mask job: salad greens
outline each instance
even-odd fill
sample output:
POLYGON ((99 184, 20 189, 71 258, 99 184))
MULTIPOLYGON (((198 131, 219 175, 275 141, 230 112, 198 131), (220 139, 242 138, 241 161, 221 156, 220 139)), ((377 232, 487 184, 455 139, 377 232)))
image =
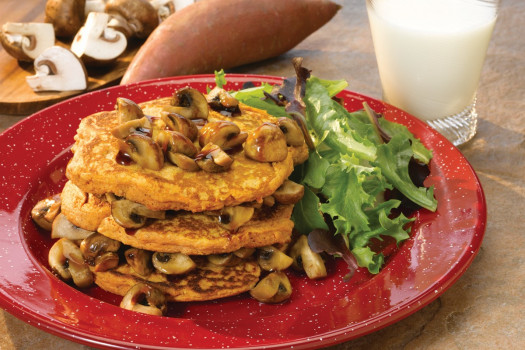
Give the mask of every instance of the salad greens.
MULTIPOLYGON (((286 106, 293 103, 302 106, 307 127, 316 149, 311 149, 308 161, 296 168, 290 179, 305 186, 304 197, 295 206, 292 218, 298 231, 306 235, 315 230, 332 230, 334 235, 343 235, 358 265, 367 268, 372 273, 378 273, 384 262, 384 256, 370 249, 370 243, 373 238, 381 240, 386 236, 392 237, 398 244, 409 237, 411 219, 396 212, 402 201, 384 198, 385 191, 396 189, 413 203, 432 211, 436 210, 437 204, 432 187, 428 188, 416 186, 409 175, 409 163, 413 160, 427 165, 433 155, 405 126, 388 121, 373 112, 365 104, 365 109, 349 113, 334 97, 348 85, 344 80, 335 81, 323 80, 309 74, 303 82, 296 65, 297 77, 286 79, 281 88, 267 84, 231 92, 234 97, 245 104, 262 109, 277 117, 290 116, 286 106), (304 86, 301 96, 284 91, 286 85, 304 86)), ((216 84, 221 87, 226 83, 225 73, 216 71, 216 84)))

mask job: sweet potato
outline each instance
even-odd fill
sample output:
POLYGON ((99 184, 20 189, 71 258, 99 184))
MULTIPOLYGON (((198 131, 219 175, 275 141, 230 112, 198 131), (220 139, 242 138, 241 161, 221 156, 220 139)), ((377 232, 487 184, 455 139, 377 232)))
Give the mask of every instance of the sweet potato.
POLYGON ((123 84, 161 77, 191 74, 210 73, 221 68, 225 69, 277 56, 291 49, 330 20, 339 10, 341 6, 328 0, 207 0, 195 3, 170 16, 155 29, 134 57, 121 82, 123 84))

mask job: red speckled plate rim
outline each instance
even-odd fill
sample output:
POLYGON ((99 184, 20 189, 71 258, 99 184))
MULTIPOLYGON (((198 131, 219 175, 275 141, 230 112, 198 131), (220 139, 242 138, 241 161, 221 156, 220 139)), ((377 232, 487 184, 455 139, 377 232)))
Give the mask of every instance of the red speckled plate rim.
MULTIPOLYGON (((439 204, 435 214, 425 210, 416 211, 412 235, 389 260, 379 275, 371 276, 360 269, 350 284, 341 281, 346 268, 338 262, 328 278, 316 282, 293 275, 294 293, 288 302, 278 305, 263 305, 249 298, 239 297, 187 307, 180 317, 156 317, 130 312, 81 292, 53 276, 39 257, 38 245, 33 245, 28 232, 34 230, 28 212, 40 195, 64 179, 63 168, 56 167, 57 159, 67 158, 79 122, 83 117, 99 111, 113 109, 116 98, 120 96, 139 102, 171 95, 174 89, 189 85, 204 91, 215 84, 214 75, 196 75, 153 80, 91 92, 44 109, 11 127, 0 135, 0 232, 0 307, 22 320, 49 333, 89 346, 111 349, 224 348, 247 349, 264 348, 312 348, 328 346, 359 337, 399 321, 436 299, 460 277, 472 262, 481 245, 486 225, 486 203, 481 185, 473 169, 457 148, 424 123, 396 108, 377 100, 346 90, 341 93, 346 108, 351 111, 360 109, 365 101, 388 119, 396 121, 408 127, 434 154, 426 185, 434 185, 439 204)), ((227 74, 228 89, 238 89, 246 82, 279 84, 283 78, 258 75, 227 74)))

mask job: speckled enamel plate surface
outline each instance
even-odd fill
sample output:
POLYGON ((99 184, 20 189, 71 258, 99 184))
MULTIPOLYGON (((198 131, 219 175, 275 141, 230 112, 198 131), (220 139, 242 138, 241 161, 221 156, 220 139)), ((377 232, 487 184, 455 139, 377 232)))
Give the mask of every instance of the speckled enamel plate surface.
MULTIPOLYGON (((347 284, 342 279, 347 270, 341 262, 328 264, 329 276, 321 281, 312 281, 292 272, 288 273, 294 290, 290 301, 277 305, 261 304, 245 295, 209 302, 170 305, 168 317, 156 317, 132 312, 119 308, 120 297, 106 293, 95 287, 80 291, 61 281, 48 271, 47 253, 52 243, 48 233, 37 229, 30 219, 30 210, 37 201, 49 195, 59 192, 66 180, 64 174, 76 128, 83 117, 98 111, 112 109, 118 96, 126 97, 138 102, 171 95, 175 89, 190 85, 205 92, 206 86, 214 86, 214 76, 202 75, 158 80, 111 88, 86 94, 43 110, 23 120, 0 135, 0 307, 28 323, 56 335, 95 347, 115 349, 214 348, 311 348, 331 345, 367 334, 400 320, 434 300, 456 281, 471 263, 481 245, 486 223, 486 207, 483 191, 475 173, 461 153, 444 138, 415 118, 382 102, 348 91, 340 93, 349 111, 360 109, 364 100, 387 118, 405 125, 434 152, 427 184, 435 186, 439 204, 437 212, 417 211, 411 237, 400 247, 390 249, 386 265, 378 275, 372 276, 361 268, 347 284)), ((228 89, 238 89, 246 81, 278 83, 282 80, 276 77, 245 75, 228 75, 228 89)))

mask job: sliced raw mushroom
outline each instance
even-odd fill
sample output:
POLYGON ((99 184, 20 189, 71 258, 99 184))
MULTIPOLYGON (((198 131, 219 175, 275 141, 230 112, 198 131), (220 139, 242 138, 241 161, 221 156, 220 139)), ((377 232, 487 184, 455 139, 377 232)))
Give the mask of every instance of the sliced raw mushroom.
POLYGON ((313 252, 309 246, 307 236, 301 235, 290 249, 290 255, 293 260, 292 266, 297 270, 301 271, 305 271, 307 275, 310 279, 317 279, 322 278, 327 276, 326 268, 323 260, 320 254, 313 252))
POLYGON ((31 76, 26 76, 26 81, 31 88, 35 91, 66 91, 85 90, 87 87, 87 73, 84 65, 80 59, 72 52, 68 49, 58 46, 52 46, 43 51, 34 61, 34 67, 36 74, 31 76))
POLYGON ((125 138, 124 142, 121 142, 120 151, 130 157, 137 164, 144 168, 158 171, 164 166, 164 155, 160 147, 152 138, 142 134, 134 133, 125 138))
POLYGON ((248 135, 245 132, 241 132, 240 128, 234 123, 230 121, 213 121, 206 124, 200 129, 199 140, 199 144, 203 146, 209 143, 212 143, 220 147, 224 150, 228 150, 241 145, 246 139, 248 135))
POLYGON ((223 112, 227 112, 227 115, 235 116, 241 114, 239 107, 239 101, 230 94, 225 90, 221 88, 216 87, 210 91, 207 96, 207 101, 210 107, 216 111, 223 112))
POLYGON ((257 250, 254 248, 249 248, 243 247, 233 252, 233 254, 239 257, 240 258, 245 259, 253 255, 253 253, 257 250))
POLYGON ((53 222, 56 217, 59 213, 61 208, 61 200, 60 195, 56 195, 40 201, 34 206, 31 212, 31 216, 35 223, 40 227, 46 230, 51 231, 53 222))
POLYGON ((113 63, 125 50, 127 46, 127 40, 123 33, 111 28, 107 27, 109 19, 109 14, 97 12, 91 12, 88 16, 84 25, 75 36, 71 45, 71 51, 75 53, 87 65, 104 65, 113 63))
POLYGON ((261 280, 258 283, 254 288, 250 290, 250 295, 257 300, 264 303, 278 303, 283 301, 287 299, 291 296, 292 290, 290 282, 288 278, 285 273, 278 271, 280 272, 273 272, 269 274, 261 280))
POLYGON ((261 268, 267 271, 279 271, 287 269, 293 263, 293 259, 280 250, 272 246, 266 246, 258 249, 258 255, 257 260, 261 268))
POLYGON ((45 22, 50 23, 53 25, 56 36, 61 37, 72 38, 82 26, 85 20, 85 8, 86 0, 47 0, 45 10, 45 22))
POLYGON ((140 106, 131 100, 119 96, 116 100, 116 106, 115 106, 119 120, 120 124, 136 119, 140 119, 144 117, 144 114, 140 106))
POLYGON ((124 139, 132 134, 136 133, 140 133, 146 135, 150 135, 152 126, 151 123, 147 117, 143 117, 139 119, 133 119, 123 123, 115 127, 111 132, 113 136, 120 139, 124 139))
POLYGON ((233 162, 233 159, 217 145, 211 143, 207 143, 195 157, 197 165, 202 169, 208 172, 213 173, 223 172, 228 170, 233 162))
POLYGON ((172 113, 176 113, 192 120, 199 119, 207 120, 209 111, 206 99, 202 93, 193 88, 186 87, 176 91, 172 98, 170 106, 165 106, 164 111, 172 113))
POLYGON ((80 240, 84 239, 93 233, 93 231, 86 230, 79 227, 71 223, 64 214, 60 213, 56 217, 52 224, 51 237, 52 239, 61 238, 65 238, 69 239, 73 241, 80 240))
POLYGON ((134 229, 142 227, 146 222, 147 218, 161 219, 165 219, 165 211, 154 211, 141 204, 122 198, 123 199, 114 200, 111 204, 111 210, 112 216, 116 223, 125 228, 134 229))
POLYGON ((120 307, 125 309, 143 313, 146 314, 158 316, 162 316, 167 310, 167 301, 165 296, 159 289, 155 288, 148 284, 144 283, 137 283, 129 289, 123 298, 120 304, 120 307))
POLYGON ((189 119, 181 115, 174 113, 162 112, 161 118, 169 129, 182 133, 186 137, 193 142, 197 139, 199 132, 197 127, 195 123, 189 119))
POLYGON ((285 136, 281 130, 277 125, 270 123, 263 123, 263 124, 251 132, 249 134, 244 145, 245 156, 260 162, 276 162, 285 160, 288 154, 288 150, 285 136))
POLYGON ((62 238, 55 242, 50 251, 48 257, 48 262, 52 270, 65 280, 73 279, 74 284, 80 288, 84 288, 93 284, 93 276, 88 266, 84 264, 83 257, 79 247, 69 239, 65 238, 62 238))
POLYGON ((153 270, 152 261, 151 263, 153 253, 151 251, 135 248, 130 248, 125 251, 124 255, 127 262, 135 272, 142 276, 147 276, 151 274, 153 270))
POLYGON ((152 257, 152 262, 154 267, 159 271, 166 274, 173 275, 183 274, 188 272, 196 268, 196 264, 188 255, 181 253, 169 253, 155 252, 152 257))
POLYGON ((229 207, 224 207, 220 212, 219 219, 219 223, 224 227, 232 232, 236 232, 239 228, 250 220, 253 216, 255 210, 253 207, 237 206, 233 206, 229 207))
POLYGON ((121 245, 119 241, 114 240, 99 233, 94 233, 82 240, 80 245, 80 249, 87 263, 93 266, 95 265, 95 259, 100 256, 107 252, 117 252, 121 245))
POLYGON ((209 262, 215 265, 220 266, 234 266, 238 264, 241 260, 242 259, 232 253, 224 253, 222 254, 216 254, 208 255, 207 258, 209 262))
POLYGON ((292 119, 286 117, 282 117, 278 119, 278 125, 281 130, 285 136, 287 145, 296 147, 297 146, 302 146, 305 142, 304 134, 303 133, 297 122, 292 119))
POLYGON ((19 23, 7 22, 2 27, 0 34, 0 42, 8 54, 21 61, 33 61, 46 49, 55 45, 55 36, 52 24, 48 23, 19 23))
POLYGON ((304 186, 287 179, 283 183, 272 195, 276 201, 282 204, 294 204, 300 201, 304 194, 304 186))
POLYGON ((153 6, 146 0, 109 0, 106 4, 105 11, 113 18, 108 22, 110 27, 122 32, 128 38, 132 37, 145 38, 158 26, 159 22, 157 12, 153 6))

